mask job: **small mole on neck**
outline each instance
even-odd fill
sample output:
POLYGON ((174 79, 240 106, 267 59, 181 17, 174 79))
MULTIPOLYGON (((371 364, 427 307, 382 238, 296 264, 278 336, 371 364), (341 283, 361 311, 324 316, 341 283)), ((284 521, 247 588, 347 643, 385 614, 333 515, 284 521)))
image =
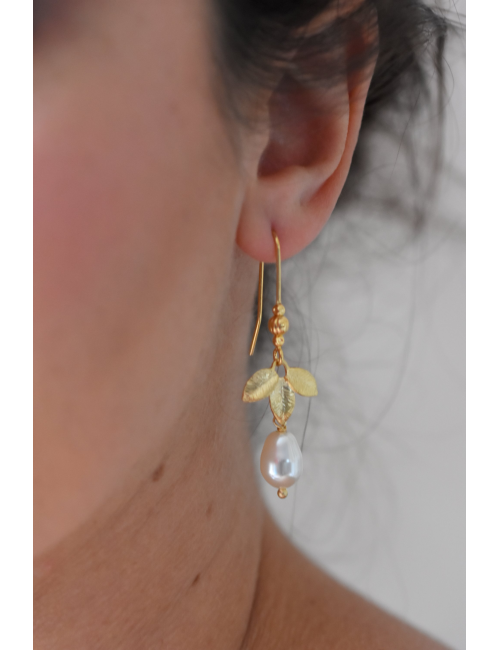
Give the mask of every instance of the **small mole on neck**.
POLYGON ((162 462, 155 470, 152 475, 151 478, 152 482, 157 482, 162 476, 164 472, 164 463, 162 462))
POLYGON ((193 581, 191 586, 193 586, 199 581, 201 574, 202 573, 198 573, 195 577, 193 581))

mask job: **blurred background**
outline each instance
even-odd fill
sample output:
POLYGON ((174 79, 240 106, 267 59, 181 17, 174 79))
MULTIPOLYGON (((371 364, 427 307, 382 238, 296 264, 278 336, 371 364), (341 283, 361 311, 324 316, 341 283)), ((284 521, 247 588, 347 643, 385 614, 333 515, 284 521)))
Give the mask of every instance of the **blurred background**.
MULTIPOLYGON (((443 132, 443 156, 437 181, 431 161, 439 117, 433 109, 415 116, 411 124, 396 125, 397 137, 374 137, 368 170, 362 180, 362 198, 338 208, 321 238, 297 259, 286 262, 283 268, 283 299, 291 325, 284 349, 289 363, 310 369, 318 380, 319 396, 313 399, 299 398, 288 428, 296 435, 304 454, 304 475, 283 502, 263 479, 261 489, 278 523, 300 548, 330 574, 393 613, 458 650, 465 649, 465 214, 465 36, 459 33, 449 42, 446 57, 448 67, 443 132), (416 201, 425 206, 425 222, 418 228, 407 215, 416 201), (418 188, 412 180, 416 158, 424 180, 418 188)), ((265 400, 253 409, 256 464, 266 435, 274 428, 265 400)), ((457 21, 464 23, 465 5, 451 5, 457 21)))

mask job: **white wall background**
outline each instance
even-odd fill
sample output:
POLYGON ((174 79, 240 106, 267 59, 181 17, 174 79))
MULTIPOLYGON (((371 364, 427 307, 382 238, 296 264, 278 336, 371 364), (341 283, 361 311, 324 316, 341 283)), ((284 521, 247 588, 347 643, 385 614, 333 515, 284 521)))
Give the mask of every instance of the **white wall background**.
MULTIPOLYGON (((285 501, 278 500, 275 490, 262 481, 262 488, 272 512, 297 545, 333 575, 391 611, 458 650, 465 649, 465 557, 464 360, 465 356, 464 209, 464 40, 462 35, 449 48, 447 59, 451 69, 450 100, 446 113, 445 144, 446 169, 440 180, 439 199, 429 211, 429 220, 421 235, 410 234, 404 220, 388 219, 370 210, 335 218, 320 242, 297 261, 284 265, 283 282, 292 329, 284 346, 289 361, 313 370, 317 377, 320 393, 314 400, 299 397, 288 427, 304 445, 304 475, 285 501), (305 320, 294 321, 294 309, 294 302, 305 320)), ((398 175, 399 156, 397 147, 384 153, 385 166, 374 164, 368 181, 397 191, 405 185, 398 175)), ((255 436, 256 457, 273 424, 264 403, 256 418, 263 417, 255 436)), ((424 139, 430 128, 425 119, 415 127, 424 139)))

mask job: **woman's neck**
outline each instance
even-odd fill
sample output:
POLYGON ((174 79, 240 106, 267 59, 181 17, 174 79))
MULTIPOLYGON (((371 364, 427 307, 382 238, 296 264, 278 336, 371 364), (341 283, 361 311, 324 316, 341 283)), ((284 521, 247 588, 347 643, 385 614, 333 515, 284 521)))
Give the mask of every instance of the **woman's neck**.
POLYGON ((240 647, 246 633, 257 586, 263 535, 264 510, 256 487, 247 420, 240 394, 246 378, 245 360, 257 266, 242 255, 236 255, 233 282, 228 288, 216 336, 208 362, 201 364, 197 385, 192 386, 187 408, 172 431, 165 431, 163 448, 155 450, 131 471, 128 483, 83 527, 35 562, 35 646, 37 650, 80 649, 132 650, 161 648, 233 650, 240 647))
POLYGON ((256 488, 243 409, 239 406, 240 388, 235 384, 224 403, 219 402, 217 411, 205 403, 205 418, 198 400, 197 416, 187 414, 179 424, 184 433, 177 449, 168 448, 161 454, 162 460, 138 468, 134 479, 90 523, 35 563, 35 645, 37 649, 83 649, 198 648, 224 650, 239 648, 245 635, 255 595, 263 534, 263 509, 256 488))

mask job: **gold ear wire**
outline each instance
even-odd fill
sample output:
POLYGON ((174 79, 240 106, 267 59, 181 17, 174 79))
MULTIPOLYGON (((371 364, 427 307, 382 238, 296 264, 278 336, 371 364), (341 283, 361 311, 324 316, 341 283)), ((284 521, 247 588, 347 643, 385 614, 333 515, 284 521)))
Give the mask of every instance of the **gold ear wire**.
POLYGON ((254 353, 259 332, 262 320, 263 308, 263 292, 264 270, 264 263, 260 261, 259 268, 258 297, 257 312, 257 320, 255 326, 251 344, 249 354, 251 357, 254 353))
MULTIPOLYGON (((255 326, 249 353, 251 357, 254 353, 262 320, 263 310, 263 294, 264 272, 264 262, 260 262, 259 267, 258 293, 257 316, 257 320, 255 326)), ((276 265, 276 304, 281 304, 281 253, 279 240, 277 235, 273 230, 272 233, 275 243, 276 265)))
POLYGON ((276 266, 276 304, 281 304, 281 254, 280 243, 276 233, 273 230, 272 232, 275 244, 276 266))

